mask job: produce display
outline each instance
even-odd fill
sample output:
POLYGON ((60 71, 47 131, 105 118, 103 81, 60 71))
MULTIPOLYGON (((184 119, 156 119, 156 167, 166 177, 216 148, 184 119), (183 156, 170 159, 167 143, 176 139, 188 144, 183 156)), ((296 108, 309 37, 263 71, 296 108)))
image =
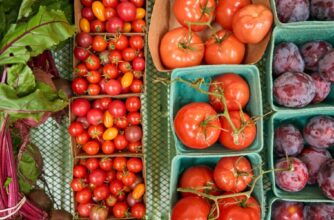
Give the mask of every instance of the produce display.
POLYGON ((146 28, 146 24, 145 20, 146 14, 145 1, 143 0, 120 1, 116 0, 105 0, 101 1, 95 0, 80 0, 76 0, 78 3, 77 14, 76 14, 80 31, 87 33, 101 33, 105 32, 110 33, 124 33, 135 32, 137 33, 144 32, 146 28))
POLYGON ((93 96, 101 94, 114 95, 129 93, 141 93, 143 85, 143 78, 145 70, 144 36, 140 35, 133 35, 129 36, 121 34, 107 35, 109 36, 97 35, 94 36, 83 32, 76 35, 76 45, 74 49, 74 57, 76 58, 74 71, 75 73, 75 77, 72 83, 72 89, 75 94, 80 95, 88 94, 93 96))
POLYGON ((291 42, 283 42, 277 45, 276 45, 273 56, 272 73, 275 78, 273 82, 273 95, 276 103, 282 106, 292 108, 300 108, 309 105, 324 102, 331 92, 331 84, 334 78, 334 71, 333 67, 334 61, 334 53, 332 49, 332 45, 328 42, 319 40, 320 41, 312 41, 301 44, 299 49, 297 45, 291 42))
POLYGON ((89 219, 94 220, 106 219, 109 217, 120 218, 131 217, 137 219, 142 219, 145 215, 146 208, 144 203, 145 195, 145 185, 143 177, 143 163, 141 158, 135 157, 110 157, 96 158, 80 159, 78 163, 73 168, 73 179, 71 183, 71 187, 74 192, 74 196, 76 204, 76 210, 80 217, 89 217, 89 219))

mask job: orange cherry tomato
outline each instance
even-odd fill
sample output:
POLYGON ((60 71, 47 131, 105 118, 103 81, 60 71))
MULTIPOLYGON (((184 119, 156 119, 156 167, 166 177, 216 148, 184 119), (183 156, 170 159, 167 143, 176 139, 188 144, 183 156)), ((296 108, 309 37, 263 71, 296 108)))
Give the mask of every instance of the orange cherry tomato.
POLYGON ((93 14, 94 14, 97 19, 103 22, 106 21, 106 12, 105 7, 102 2, 98 1, 94 1, 92 5, 93 14))
POLYGON ((85 18, 81 18, 79 24, 80 29, 82 32, 89 33, 90 31, 90 25, 89 21, 85 18))
POLYGON ((271 11, 266 6, 259 4, 253 4, 246 6, 241 9, 235 13, 232 23, 233 31, 235 35, 240 41, 244 43, 255 44, 261 42, 265 37, 270 30, 273 22, 273 16, 271 11))
POLYGON ((206 44, 205 55, 205 60, 207 64, 240 64, 243 60, 245 52, 245 45, 241 42, 231 33, 227 31, 221 30, 214 36, 209 39, 206 44))
POLYGON ((127 22, 125 22, 123 28, 123 32, 125 33, 129 33, 131 31, 131 27, 132 27, 131 23, 127 22))
POLYGON ((146 14, 146 12, 144 8, 137 8, 136 11, 136 19, 144 19, 146 14))
POLYGON ((145 186, 142 182, 141 184, 138 184, 134 189, 132 192, 132 197, 135 199, 139 199, 144 195, 145 191, 145 186))
POLYGON ((132 84, 134 77, 133 73, 131 72, 127 72, 122 76, 121 80, 121 84, 123 88, 127 88, 132 84))
POLYGON ((111 128, 113 125, 113 117, 107 109, 104 113, 103 122, 105 127, 107 128, 111 128))
POLYGON ((113 140, 118 134, 118 129, 114 127, 111 127, 104 131, 103 136, 102 135, 103 140, 113 140))

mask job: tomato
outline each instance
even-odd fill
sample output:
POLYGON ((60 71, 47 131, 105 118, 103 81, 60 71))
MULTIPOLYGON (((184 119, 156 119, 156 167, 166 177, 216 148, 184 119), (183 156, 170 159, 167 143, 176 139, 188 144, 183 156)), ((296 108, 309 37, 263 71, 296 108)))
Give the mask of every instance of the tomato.
POLYGON ((75 58, 81 61, 85 61, 89 56, 90 54, 88 50, 84 48, 79 47, 75 47, 74 50, 74 54, 75 58))
POLYGON ((127 88, 132 84, 134 76, 132 72, 127 72, 122 76, 121 80, 121 84, 123 88, 127 88))
POLYGON ((204 45, 200 37, 196 33, 192 33, 190 37, 191 38, 190 42, 187 42, 189 38, 189 34, 188 29, 180 27, 171 30, 164 35, 161 41, 160 46, 160 53, 161 59, 163 63, 167 68, 171 69, 183 67, 195 66, 201 64, 204 53, 204 45))
POLYGON ((103 5, 106 7, 110 7, 115 8, 118 4, 118 0, 103 0, 103 5))
POLYGON ((137 126, 130 126, 125 129, 125 133, 126 139, 130 142, 136 142, 140 140, 141 140, 142 136, 142 131, 141 127, 137 126))
POLYGON ((127 22, 125 22, 123 26, 123 31, 124 33, 128 33, 131 32, 131 23, 127 22))
POLYGON ((131 2, 138 8, 143 6, 145 2, 144 0, 130 0, 130 2, 131 2))
POLYGON ((104 141, 102 145, 102 151, 103 153, 109 155, 107 154, 112 154, 114 152, 115 148, 115 147, 112 141, 104 141))
POLYGON ((112 99, 107 97, 104 97, 100 99, 101 101, 102 110, 107 110, 109 106, 109 105, 112 101, 112 99))
POLYGON ((99 99, 95 100, 92 104, 92 108, 100 109, 103 110, 102 103, 101 105, 101 101, 102 100, 99 99))
POLYGON ((136 50, 140 50, 143 49, 144 45, 144 40, 142 36, 136 35, 134 35, 130 37, 129 42, 130 47, 136 50))
POLYGON ((116 172, 113 170, 111 170, 107 172, 107 176, 106 181, 109 182, 115 179, 116 172))
POLYGON ((76 193, 75 197, 75 201, 79 203, 87 203, 91 200, 92 194, 89 188, 87 187, 82 190, 76 193))
POLYGON ((251 44, 256 44, 262 41, 270 30, 273 22, 273 16, 271 10, 265 6, 261 4, 252 4, 247 6, 246 6, 241 9, 234 14, 232 23, 233 31, 235 35, 241 42, 251 44))
POLYGON ((111 114, 112 115, 116 118, 122 117, 126 115, 126 105, 120 100, 115 100, 111 102, 108 109, 111 114))
POLYGON ((129 42, 127 37, 124 35, 119 35, 119 38, 118 36, 115 42, 115 48, 118 50, 123 50, 128 47, 129 42))
POLYGON ((132 27, 133 31, 137 33, 141 33, 145 31, 146 27, 146 24, 144 20, 143 19, 139 19, 134 21, 133 21, 131 25, 132 25, 132 27))
POLYGON ((106 199, 109 195, 110 194, 109 187, 107 185, 103 184, 101 185, 96 187, 93 192, 94 198, 98 201, 100 201, 106 199))
POLYGON ((136 56, 136 50, 130 47, 131 48, 125 48, 122 52, 122 56, 124 61, 130 61, 134 60, 134 59, 136 56))
POLYGON ((84 132, 77 136, 75 139, 78 144, 83 145, 87 143, 89 141, 90 137, 88 133, 89 132, 84 131, 84 132))
POLYGON ((83 125, 79 122, 73 121, 75 122, 72 122, 68 128, 68 131, 70 135, 74 137, 78 136, 84 132, 84 130, 83 125))
POLYGON ((126 118, 127 117, 119 117, 115 119, 115 126, 120 129, 126 129, 124 128, 128 127, 128 122, 126 118))
POLYGON ((128 144, 128 151, 134 153, 140 153, 142 150, 141 151, 142 145, 139 141, 137 142, 132 142, 128 144))
POLYGON ((251 0, 230 0, 226 1, 224 0, 220 0, 217 8, 216 9, 216 21, 225 29, 232 30, 232 20, 235 13, 240 9, 250 4, 251 4, 251 0))
POLYGON ((99 166, 99 160, 96 158, 88 158, 86 162, 86 163, 85 167, 86 166, 88 170, 92 171, 98 168, 99 166))
POLYGON ((72 112, 75 116, 82 117, 86 115, 90 108, 90 104, 88 100, 80 98, 76 99, 71 103, 71 114, 72 112))
POLYGON ((106 84, 105 91, 108 95, 119 95, 121 92, 122 87, 120 82, 119 81, 114 79, 110 79, 106 84))
POLYGON ((85 76, 87 74, 88 70, 85 64, 81 63, 79 64, 75 67, 74 72, 79 76, 85 76))
MULTIPOLYGON (((240 110, 245 107, 249 100, 250 94, 249 86, 245 80, 240 76, 236 74, 232 73, 225 73, 227 74, 220 75, 214 78, 210 83, 209 92, 214 93, 221 94, 223 92, 228 111, 229 110, 240 110)), ((209 95, 210 104, 213 106, 216 111, 224 111, 224 106, 222 101, 222 97, 219 96, 209 95)))
POLYGON ((241 42, 231 33, 221 30, 216 35, 211 37, 206 43, 205 51, 205 55, 204 57, 207 64, 238 64, 242 63, 245 53, 245 45, 241 42))
POLYGON ((145 67, 145 62, 144 58, 142 58, 136 57, 132 62, 132 66, 135 71, 144 71, 145 67))
POLYGON ((129 186, 133 184, 134 183, 136 179, 136 175, 132 172, 128 171, 126 172, 125 172, 122 178, 122 181, 125 186, 129 186))
POLYGON ((103 140, 108 140, 106 141, 110 140, 109 141, 114 139, 117 135, 118 133, 118 129, 114 127, 112 127, 107 129, 106 129, 102 136, 103 140))
POLYGON ((98 70, 100 67, 100 61, 99 56, 98 58, 95 54, 91 54, 85 61, 85 63, 86 67, 90 70, 98 70))
MULTIPOLYGON (((199 166, 193 166, 185 170, 182 174, 179 180, 179 187, 184 188, 195 188, 193 189, 200 187, 213 187, 214 190, 213 170, 210 167, 202 165, 197 165, 199 166)), ((181 193, 182 197, 186 197, 193 196, 195 195, 192 193, 181 193)), ((200 189, 197 191, 201 192, 204 192, 204 189, 200 189)), ((210 192, 213 190, 207 189, 209 190, 205 190, 205 192, 210 192)))
POLYGON ((136 18, 136 8, 134 4, 130 2, 121 2, 121 3, 117 5, 117 13, 122 20, 127 22, 134 21, 136 18))
POLYGON ((105 129, 103 125, 99 124, 100 125, 93 125, 89 126, 88 131, 89 136, 94 139, 99 139, 101 138, 103 133, 105 129))
POLYGON ((85 166, 81 165, 75 165, 73 169, 73 176, 77 178, 82 178, 86 176, 87 174, 87 170, 85 166))
POLYGON ((87 142, 83 147, 82 149, 89 155, 96 155, 99 151, 99 149, 100 147, 98 142, 94 140, 87 142))
MULTIPOLYGON (((105 65, 110 63, 109 58, 109 53, 111 53, 107 50, 105 50, 99 53, 99 58, 102 65, 105 65)), ((107 44, 108 46, 108 43, 107 44)))
POLYGON ((111 181, 109 186, 110 192, 113 194, 111 195, 115 195, 115 196, 123 193, 123 190, 124 186, 122 182, 123 181, 121 181, 117 179, 116 179, 112 181, 111 181))
POLYGON ((113 215, 117 218, 122 218, 126 217, 126 213, 128 212, 128 205, 124 202, 119 202, 115 204, 113 208, 113 215))
POLYGON ((174 125, 175 131, 177 136, 184 145, 191 148, 198 149, 202 149, 207 148, 214 144, 218 139, 220 134, 220 130, 221 126, 219 120, 216 116, 217 114, 213 108, 209 104, 200 102, 195 102, 186 105, 181 108, 177 113, 174 120, 174 125))
POLYGON ((203 220, 207 220, 210 213, 211 208, 208 202, 204 199, 199 197, 194 196, 192 197, 186 197, 179 200, 172 209, 171 220, 179 220, 190 219, 203 220))
MULTIPOLYGON (((83 18, 88 19, 86 20, 91 21, 95 19, 95 17, 93 11, 91 7, 84 7, 83 9, 82 7, 81 13, 83 18)), ((83 33, 85 32, 80 32, 83 33)))
POLYGON ((96 20, 92 21, 90 25, 90 30, 91 28, 92 32, 97 33, 103 33, 105 31, 106 27, 105 23, 99 20, 96 20))
POLYGON ((83 180, 79 178, 76 178, 72 180, 70 185, 71 185, 72 190, 75 192, 77 192, 83 190, 86 186, 83 180))
POLYGON ((85 94, 88 88, 88 83, 86 79, 79 77, 77 78, 75 78, 72 82, 72 83, 71 87, 74 93, 78 95, 82 95, 85 94))
POLYGON ((80 3, 87 7, 90 7, 92 4, 94 0, 83 0, 79 1, 82 2, 80 3))
POLYGON ((140 203, 136 203, 138 204, 134 204, 131 208, 131 213, 133 217, 137 219, 141 219, 144 218, 146 211, 144 204, 140 203))
POLYGON ((103 111, 100 109, 90 109, 87 114, 87 118, 88 122, 92 125, 97 125, 103 122, 103 111))
POLYGON ((113 164, 113 168, 118 171, 124 171, 126 168, 127 159, 124 157, 116 157, 114 160, 113 164))
POLYGON ((107 177, 107 176, 106 172, 100 169, 96 169, 94 170, 90 173, 88 178, 89 182, 90 183, 95 185, 96 187, 102 185, 106 179, 107 177))
POLYGON ((131 112, 127 114, 126 119, 128 123, 128 124, 133 125, 139 125, 141 122, 141 114, 138 112, 131 112))
POLYGON ((118 17, 113 17, 109 19, 108 20, 106 23, 106 29, 108 33, 114 33, 121 32, 123 30, 124 24, 123 20, 122 20, 118 17))
POLYGON ((87 79, 89 83, 97 83, 101 81, 102 77, 99 71, 91 70, 93 71, 89 71, 87 75, 87 79))
POLYGON ((127 147, 128 143, 128 142, 124 135, 123 134, 119 134, 115 137, 114 142, 115 148, 118 150, 123 150, 127 147))
MULTIPOLYGON (((214 16, 215 8, 216 5, 215 0, 175 0, 173 6, 173 11, 176 18, 181 25, 187 28, 188 28, 188 23, 186 22, 200 22, 204 23, 205 22, 212 21, 214 16)), ((191 30, 194 31, 202 31, 208 26, 204 25, 191 25, 191 30)))
POLYGON ((140 93, 142 90, 143 84, 142 80, 138 79, 134 79, 131 85, 130 84, 130 88, 131 92, 136 93, 140 93))
POLYGON ((92 203, 88 203, 84 204, 82 203, 78 205, 77 210, 81 218, 82 217, 89 217, 91 210, 94 205, 92 203))
POLYGON ((248 184, 252 181, 253 173, 251 165, 248 159, 244 157, 223 157, 217 163, 213 174, 216 185, 222 190, 228 192, 232 192, 234 193, 241 192, 246 189, 248 184))
POLYGON ((99 163, 100 168, 105 171, 110 171, 112 169, 113 163, 112 159, 110 158, 102 158, 99 163))
POLYGON ((103 122, 103 123, 106 128, 109 128, 113 126, 113 117, 107 109, 104 113, 103 122))
POLYGON ((257 202, 255 198, 251 197, 248 199, 244 196, 237 196, 239 197, 235 197, 223 199, 219 201, 219 206, 220 214, 218 220, 240 220, 238 219, 247 220, 260 220, 261 218, 261 211, 259 203, 257 202))
POLYGON ((130 112, 135 112, 139 110, 140 110, 141 106, 141 102, 139 97, 135 96, 134 96, 127 98, 125 104, 126 110, 130 112))
POLYGON ((136 11, 136 19, 144 19, 146 14, 146 12, 144 8, 137 8, 136 11))
POLYGON ((124 73, 128 72, 132 70, 132 67, 130 63, 128 62, 120 62, 118 66, 120 71, 124 73))
MULTIPOLYGON (((122 171, 117 171, 116 175, 116 179, 119 180, 121 180, 121 182, 124 175, 124 172, 122 171)), ((124 183, 123 182, 123 184, 124 184, 124 183)))
POLYGON ((220 118, 222 129, 222 131, 220 135, 219 142, 225 147, 232 150, 242 150, 250 146, 253 142, 256 136, 256 126, 255 124, 249 116, 245 113, 242 114, 240 111, 230 111, 229 114, 232 121, 236 129, 240 129, 243 126, 245 126, 240 133, 236 134, 233 131, 231 126, 228 122, 226 118, 222 117, 220 118))
POLYGON ((107 220, 108 214, 108 209, 104 206, 93 206, 90 213, 89 218, 91 220, 107 220))
POLYGON ((90 47, 93 41, 93 39, 91 35, 87 33, 82 32, 78 34, 77 33, 76 39, 75 37, 76 43, 77 43, 79 47, 87 48, 90 47))
POLYGON ((106 7, 105 10, 106 13, 105 16, 107 20, 116 16, 117 16, 117 13, 115 9, 111 7, 106 7))
POLYGON ((100 94, 101 90, 101 87, 97 84, 91 84, 88 86, 87 93, 88 91, 88 95, 95 96, 99 94, 100 94))
POLYGON ((112 207, 116 204, 117 200, 117 198, 113 195, 109 195, 106 200, 107 201, 105 201, 107 206, 112 207))
POLYGON ((109 55, 109 61, 113 64, 118 64, 122 59, 122 54, 118 51, 112 51, 109 55))
POLYGON ((117 78, 118 74, 118 70, 116 66, 112 64, 106 64, 103 68, 102 72, 104 77, 108 79, 113 79, 117 78))
POLYGON ((106 14, 105 10, 105 6, 101 3, 103 2, 98 1, 94 1, 92 5, 92 9, 95 16, 96 17, 101 21, 104 22, 106 19, 105 14, 106 14))
POLYGON ((83 18, 81 18, 79 22, 79 26, 81 31, 87 33, 91 32, 90 31, 90 24, 88 20, 89 19, 83 18))
POLYGON ((130 158, 127 162, 127 169, 132 172, 137 173, 142 171, 143 167, 142 160, 139 158, 130 158))
POLYGON ((136 185, 132 192, 132 196, 133 198, 138 200, 138 199, 142 198, 143 194, 144 196, 145 190, 145 185, 142 183, 140 183, 136 185))
POLYGON ((96 52, 101 52, 105 50, 107 47, 107 43, 104 37, 99 35, 98 35, 96 36, 95 36, 93 40, 92 45, 93 50, 98 51, 96 52))

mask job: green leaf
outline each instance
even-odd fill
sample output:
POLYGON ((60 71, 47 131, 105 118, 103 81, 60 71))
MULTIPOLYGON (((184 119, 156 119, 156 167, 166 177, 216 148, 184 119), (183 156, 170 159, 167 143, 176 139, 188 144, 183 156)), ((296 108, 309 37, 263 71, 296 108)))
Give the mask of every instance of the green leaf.
POLYGON ((23 1, 20 7, 20 9, 18 15, 17 20, 21 20, 20 19, 29 17, 32 13, 33 12, 32 7, 35 3, 40 2, 40 0, 26 0, 24 1, 23 1))
POLYGON ((69 38, 75 33, 75 27, 69 24, 63 12, 54 10, 49 11, 44 7, 40 7, 38 13, 25 23, 11 25, 3 40, 0 43, 0 65, 19 63, 26 63, 30 58, 38 55, 46 49, 48 49, 69 38))
POLYGON ((18 64, 11 66, 8 70, 8 75, 7 82, 9 86, 16 90, 16 94, 20 97, 28 94, 34 91, 35 87, 36 87, 35 78, 32 71, 27 65, 23 64, 18 64))

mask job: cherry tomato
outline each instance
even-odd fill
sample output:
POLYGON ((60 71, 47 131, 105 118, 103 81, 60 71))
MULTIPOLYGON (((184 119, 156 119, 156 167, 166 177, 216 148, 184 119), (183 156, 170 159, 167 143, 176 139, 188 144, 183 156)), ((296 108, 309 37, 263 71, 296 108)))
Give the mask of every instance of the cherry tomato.
POLYGON ((121 3, 117 5, 117 13, 122 20, 127 22, 134 21, 136 18, 136 8, 134 4, 130 2, 121 2, 121 3))
POLYGON ((109 195, 110 194, 109 187, 107 185, 103 184, 101 185, 96 187, 93 192, 94 198, 98 201, 100 201, 106 199, 109 195))
POLYGON ((87 114, 87 118, 88 122, 92 125, 97 125, 102 123, 103 121, 103 111, 100 109, 90 109, 87 114))
POLYGON ((95 96, 99 94, 100 94, 101 90, 101 87, 97 84, 91 84, 88 86, 87 93, 88 91, 88 95, 95 96))
POLYGON ((100 67, 100 60, 95 54, 91 54, 85 61, 85 63, 86 67, 90 70, 98 70, 100 67))
POLYGON ((141 219, 145 216, 146 210, 144 204, 140 203, 136 203, 138 204, 134 204, 131 208, 131 213, 133 217, 137 219, 141 219))
POLYGON ((132 25, 132 27, 133 31, 137 33, 141 33, 145 32, 146 26, 146 24, 144 20, 143 19, 139 19, 134 21, 133 21, 131 25, 132 25))
POLYGON ((77 192, 75 196, 75 201, 79 203, 83 203, 83 204, 87 203, 91 200, 92 194, 89 188, 87 187, 82 190, 77 192))
POLYGON ((92 4, 94 0, 82 0, 80 1, 82 4, 83 5, 87 7, 91 7, 92 4))
POLYGON ((100 125, 93 125, 89 126, 88 131, 89 136, 94 139, 99 139, 101 138, 103 133, 105 129, 103 126, 104 125, 98 124, 100 125))
POLYGON ((98 51, 96 52, 101 52, 105 50, 107 47, 107 43, 104 37, 99 35, 98 35, 96 36, 95 36, 93 40, 92 45, 93 50, 98 51))
POLYGON ((146 12, 144 8, 137 8, 136 11, 136 19, 144 19, 146 14, 146 12))
POLYGON ((117 198, 113 195, 109 195, 106 200, 106 205, 110 207, 112 207, 116 204, 117 200, 117 198))
POLYGON ((86 78, 87 78, 88 82, 91 83, 99 83, 101 81, 102 77, 99 71, 91 70, 93 71, 89 71, 86 78))
POLYGON ((130 47, 136 50, 140 50, 143 49, 144 45, 144 40, 142 36, 136 35, 134 35, 130 37, 129 42, 130 47))
POLYGON ((214 36, 209 39, 206 44, 205 53, 204 57, 207 64, 240 64, 243 60, 245 53, 245 45, 241 42, 231 33, 221 30, 214 36))
POLYGON ((83 180, 79 178, 76 178, 72 180, 70 185, 71 185, 72 190, 75 192, 77 192, 83 190, 86 186, 83 180))
POLYGON ((90 24, 88 20, 89 19, 83 18, 81 18, 79 24, 80 29, 82 32, 89 33, 90 31, 90 24))
POLYGON ((106 19, 105 14, 106 14, 105 10, 105 6, 101 3, 103 2, 98 1, 94 1, 92 5, 92 9, 95 16, 96 17, 101 21, 104 22, 106 19))
POLYGON ((107 109, 104 113, 103 122, 105 127, 108 128, 112 127, 113 125, 113 117, 107 109))
POLYGON ((79 77, 77 78, 75 78, 72 82, 72 83, 71 87, 74 93, 78 95, 82 95, 85 94, 88 88, 88 83, 86 79, 79 77))
POLYGON ((116 39, 115 43, 115 47, 116 49, 121 51, 122 50, 128 47, 129 42, 127 37, 125 35, 121 35, 116 39))
POLYGON ((184 106, 178 111, 174 120, 174 125, 175 131, 177 136, 184 145, 188 147, 198 149, 202 149, 207 148, 213 145, 218 139, 220 134, 220 130, 221 126, 219 120, 216 115, 217 114, 213 108, 209 104, 201 102, 194 102, 184 106), (203 123, 207 127, 201 127, 203 123))
POLYGON ((90 109, 90 104, 88 100, 80 98, 73 100, 73 102, 71 104, 71 112, 76 116, 81 117, 85 116, 90 109))
POLYGON ((91 21, 95 19, 95 17, 93 11, 91 7, 84 7, 81 11, 82 17, 88 20, 89 21, 91 21))
POLYGON ((99 160, 96 158, 88 158, 86 162, 86 166, 89 171, 91 171, 91 172, 99 167, 99 160))
POLYGON ((112 159, 110 158, 102 158, 99 163, 100 168, 105 171, 110 171, 112 169, 113 163, 112 159))
POLYGON ((115 148, 118 150, 123 150, 127 147, 128 143, 127 139, 126 139, 124 134, 118 134, 113 141, 114 141, 115 148))
POLYGON ((136 53, 135 49, 131 48, 125 48, 122 52, 122 56, 124 61, 131 61, 136 57, 136 53))
MULTIPOLYGON (((188 23, 186 22, 199 22, 203 23, 205 22, 212 21, 213 19, 216 5, 215 0, 175 0, 173 6, 173 12, 176 18, 181 25, 187 28, 188 28, 188 23)), ((191 30, 194 31, 203 31, 208 26, 204 25, 191 25, 191 30)))
POLYGON ((134 183, 136 179, 136 175, 132 172, 128 171, 126 172, 125 172, 122 178, 122 181, 125 186, 129 186, 133 184, 134 183))
POLYGON ((102 70, 103 74, 104 77, 108 79, 113 79, 117 78, 118 74, 118 70, 116 66, 117 65, 110 64, 106 64, 103 68, 102 70))
POLYGON ((118 66, 120 71, 124 73, 128 72, 132 70, 132 67, 130 63, 128 62, 120 62, 118 66))
POLYGON ((84 131, 84 132, 77 136, 75 139, 78 144, 83 145, 87 143, 89 141, 90 137, 88 133, 89 132, 84 131))
POLYGON ((226 1, 224 0, 220 0, 217 8, 216 9, 216 20, 223 28, 228 30, 232 30, 232 20, 235 13, 240 9, 250 4, 251 4, 251 0, 230 0, 226 1))
POLYGON ((189 34, 188 29, 181 27, 170 30, 164 35, 161 41, 160 46, 160 54, 162 62, 167 68, 171 69, 185 67, 200 65, 204 54, 204 45, 200 37, 196 33, 192 33, 190 37, 191 39, 189 43, 187 42, 189 38, 189 34))
POLYGON ((90 47, 93 41, 93 39, 91 35, 87 33, 82 32, 78 34, 77 33, 76 39, 75 37, 77 45, 80 47, 86 48, 90 47))
POLYGON ((106 141, 110 140, 109 141, 114 139, 117 135, 118 133, 118 129, 114 127, 112 127, 107 129, 106 129, 102 136, 103 140, 108 140, 106 141))
POLYGON ((225 117, 221 117, 220 120, 221 121, 222 131, 220 135, 219 142, 225 147, 232 150, 242 150, 250 146, 253 142, 256 136, 256 126, 254 122, 252 120, 246 113, 242 113, 239 111, 230 111, 229 114, 232 122, 233 122, 235 129, 239 129, 243 126, 245 126, 243 130, 237 134, 234 132, 231 126, 228 121, 225 117))
POLYGON ((132 96, 132 97, 127 98, 125 104, 126 110, 130 112, 135 112, 139 110, 140 110, 141 104, 140 98, 136 96, 132 96))
POLYGON ((123 20, 118 17, 113 17, 109 19, 108 20, 106 23, 106 29, 108 33, 114 33, 121 32, 123 30, 124 24, 123 20))
POLYGON ((113 164, 113 168, 118 171, 124 171, 126 168, 127 159, 124 157, 116 157, 114 160, 113 164))
POLYGON ((117 196, 115 195, 123 194, 124 185, 123 185, 122 181, 121 181, 117 179, 116 179, 112 181, 111 180, 109 187, 111 194, 117 196))
POLYGON ((130 0, 130 2, 131 2, 138 8, 143 6, 145 2, 144 0, 130 0))
POLYGON ((98 142, 94 140, 87 142, 83 147, 82 149, 89 155, 96 155, 99 151, 99 149, 100 147, 98 142))
POLYGON ((134 79, 130 87, 131 92, 136 93, 140 93, 142 91, 143 83, 140 79, 134 79))
POLYGON ((135 71, 144 71, 145 67, 145 60, 142 58, 137 57, 135 58, 134 59, 132 63, 132 66, 135 71))
POLYGON ((94 184, 95 187, 99 186, 103 184, 107 177, 107 176, 106 172, 100 169, 95 169, 97 170, 94 170, 90 173, 88 178, 89 182, 89 183, 94 184))
POLYGON ((118 51, 112 51, 109 55, 109 61, 113 64, 118 64, 122 59, 122 54, 118 51))
POLYGON ((89 217, 90 220, 106 220, 108 216, 108 209, 104 206, 102 206, 96 205, 92 207, 89 217))
POLYGON ((73 121, 75 122, 72 122, 68 128, 68 131, 70 135, 74 137, 78 136, 84 132, 84 130, 83 125, 79 122, 73 121))
POLYGON ((190 219, 203 220, 207 220, 209 216, 211 208, 209 204, 205 199, 198 197, 192 196, 194 197, 186 197, 179 200, 172 209, 171 220, 179 220, 190 219))
POLYGON ((94 205, 91 203, 85 203, 87 204, 80 203, 77 208, 78 212, 81 217, 89 217, 91 210, 94 205))
POLYGON ((109 155, 107 154, 111 154, 115 151, 115 147, 112 141, 104 141, 102 145, 102 151, 103 153, 109 155))
POLYGON ((142 171, 143 167, 142 160, 138 158, 130 158, 127 162, 127 169, 132 172, 137 173, 142 171))
POLYGON ((101 101, 102 110, 107 110, 109 106, 109 105, 112 101, 112 99, 107 97, 104 97, 100 99, 101 101))
POLYGON ((124 202, 120 202, 116 203, 113 207, 113 215, 117 218, 123 218, 127 216, 125 215, 128 211, 128 205, 124 202))
POLYGON ((118 15, 117 14, 117 13, 115 9, 111 7, 106 7, 105 10, 106 14, 105 16, 107 20, 112 18, 118 15))
POLYGON ((126 115, 126 105, 120 100, 113 100, 110 104, 108 109, 111 114, 112 115, 116 118, 123 117, 126 115))
MULTIPOLYGON (((117 171, 116 175, 116 179, 122 181, 123 175, 124 177, 124 172, 122 171, 117 171)), ((123 182, 123 184, 124 184, 124 183, 123 182)))
POLYGON ((128 112, 127 118, 126 116, 127 122, 131 125, 139 125, 141 122, 141 114, 138 112, 130 112, 129 114, 128 112))
POLYGON ((86 117, 77 117, 76 120, 78 122, 82 123, 82 124, 85 130, 86 129, 89 127, 89 122, 88 122, 86 117))
POLYGON ((110 7, 115 8, 118 4, 118 0, 103 0, 103 5, 106 7, 110 7))
POLYGON ((131 83, 132 84, 134 76, 133 76, 132 72, 127 72, 122 76, 121 80, 121 84, 122 88, 126 88, 130 87, 131 83))
POLYGON ((87 170, 85 166, 81 165, 75 165, 73 169, 73 176, 77 178, 84 178, 87 174, 87 170))
POLYGON ((114 170, 111 170, 107 172, 107 176, 106 181, 109 182, 115 179, 115 175, 116 175, 114 170))
POLYGON ((128 127, 128 122, 126 118, 127 117, 117 117, 119 118, 115 118, 115 126, 120 129, 126 129, 124 128, 128 127))
POLYGON ((85 61, 89 56, 90 54, 88 50, 84 48, 79 47, 75 47, 74 50, 74 54, 75 58, 81 61, 85 61))
POLYGON ((106 84, 105 91, 108 95, 119 95, 121 92, 122 87, 120 82, 119 81, 114 79, 110 79, 106 84))
POLYGON ((233 17, 232 25, 235 36, 243 43, 256 44, 262 41, 270 30, 273 22, 273 16, 271 10, 265 6, 261 4, 252 4, 248 5, 237 11, 233 17))
POLYGON ((106 28, 105 23, 97 19, 93 21, 92 21, 90 25, 90 30, 91 28, 92 32, 97 33, 102 33, 104 32, 106 28))
POLYGON ((236 193, 245 190, 249 183, 252 181, 253 173, 251 165, 249 161, 246 157, 238 157, 224 157, 219 160, 214 170, 214 174, 213 174, 216 185, 223 191, 236 193))
POLYGON ((128 33, 131 32, 131 23, 127 22, 125 22, 123 26, 123 31, 124 33, 128 33))
POLYGON ((79 76, 85 76, 87 74, 88 70, 85 64, 81 63, 79 64, 75 67, 74 72, 79 76))

